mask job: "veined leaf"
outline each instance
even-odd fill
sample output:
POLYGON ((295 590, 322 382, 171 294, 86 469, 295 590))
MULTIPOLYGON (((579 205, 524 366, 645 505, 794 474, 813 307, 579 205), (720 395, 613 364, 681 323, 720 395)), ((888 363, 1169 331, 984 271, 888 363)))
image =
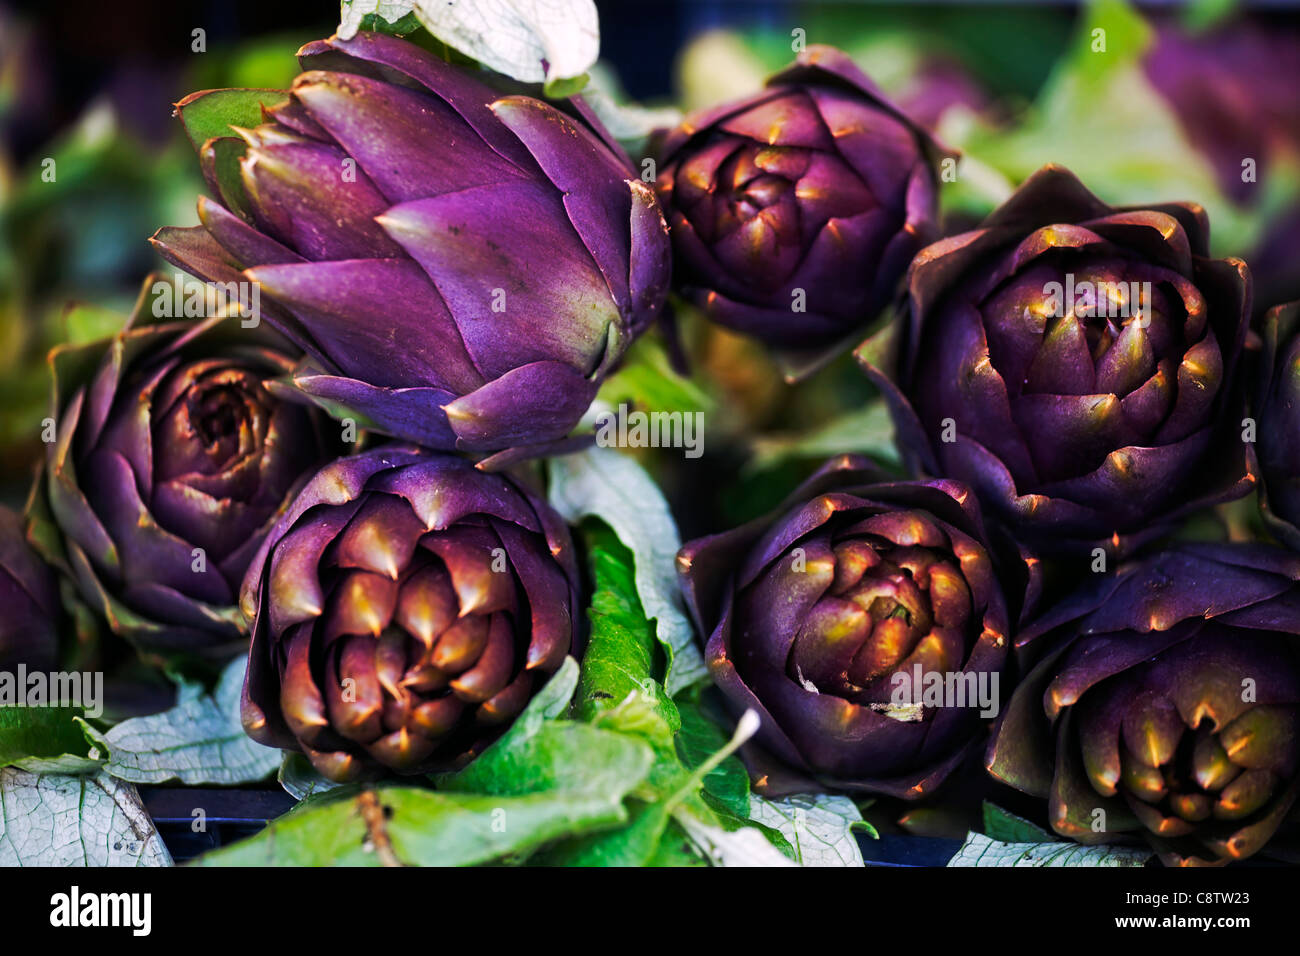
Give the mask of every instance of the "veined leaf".
POLYGON ((126 720, 110 729, 101 739, 109 752, 105 772, 129 782, 154 784, 176 779, 189 785, 206 784, 230 785, 260 781, 275 771, 281 762, 281 751, 256 743, 244 733, 238 710, 247 659, 239 657, 225 668, 213 695, 202 694, 194 685, 186 689, 175 707, 162 713, 126 720))
MULTIPOLYGON (((676 701, 681 721, 681 728, 677 740, 678 750, 686 766, 692 768, 698 767, 709 756, 727 744, 728 734, 706 715, 698 701, 680 698, 676 701)), ((731 756, 722 761, 705 775, 703 783, 704 791, 731 815, 742 821, 750 817, 750 790, 748 773, 737 757, 731 756)))
POLYGON ((864 865, 862 855, 853 831, 855 825, 863 825, 861 815, 853 801, 842 795, 817 793, 795 795, 776 801, 770 801, 756 795, 751 798, 751 819, 782 833, 794 849, 796 861, 805 866, 832 867, 859 867, 864 865))
POLYGON ((1103 846, 1085 846, 1064 842, 1036 843, 1000 843, 982 834, 970 832, 959 850, 947 865, 951 867, 1002 866, 1011 867, 1035 866, 1052 867, 1082 866, 1095 867, 1142 867, 1153 855, 1150 850, 1127 847, 1103 846))
POLYGON ((576 704, 576 717, 589 722, 605 712, 621 710, 607 718, 626 731, 628 719, 641 721, 640 733, 661 745, 671 747, 671 738, 681 724, 676 709, 652 674, 656 647, 655 626, 646 617, 636 593, 632 555, 607 525, 588 521, 585 532, 594 590, 589 611, 591 627, 582 665, 576 704), (659 726, 648 726, 646 719, 659 726))
POLYGON ((144 808, 135 787, 102 773, 95 776, 44 775, 13 768, 0 769, 0 866, 171 866, 171 857, 144 808))
POLYGON ((599 50, 599 26, 594 0, 477 0, 473 3, 452 0, 343 0, 339 36, 346 39, 354 35, 367 15, 378 14, 392 24, 411 12, 433 36, 491 69, 526 83, 554 82, 582 76, 596 60, 599 50))
POLYGON ((629 792, 644 779, 654 759, 649 746, 636 738, 568 720, 559 720, 545 723, 536 733, 524 738, 499 741, 461 771, 437 776, 439 790, 466 793, 514 795, 554 791, 574 792, 616 789, 621 793, 629 792))

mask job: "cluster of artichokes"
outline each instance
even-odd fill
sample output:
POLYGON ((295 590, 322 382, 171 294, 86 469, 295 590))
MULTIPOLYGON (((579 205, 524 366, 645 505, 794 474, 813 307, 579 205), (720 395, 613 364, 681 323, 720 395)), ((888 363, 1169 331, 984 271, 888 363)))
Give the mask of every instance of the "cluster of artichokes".
MULTIPOLYGON (((391 771, 408 773, 465 762, 501 732, 566 656, 580 649, 577 558, 566 525, 527 482, 478 469, 467 454, 504 463, 564 446, 602 381, 662 308, 670 283, 671 245, 658 201, 599 123, 531 96, 506 92, 398 37, 366 32, 309 44, 299 52, 304 72, 259 124, 200 142, 199 160, 212 196, 199 199, 199 226, 161 229, 152 241, 163 257, 211 285, 204 318, 170 318, 188 298, 163 277, 150 278, 126 327, 106 342, 55 351, 48 457, 28 508, 27 537, 49 564, 40 562, 9 518, 0 529, 0 585, 15 607, 0 633, 0 663, 50 664, 61 587, 78 647, 132 646, 149 661, 202 670, 252 646, 242 710, 246 729, 261 742, 305 752, 322 774, 339 781, 391 771)), ((185 111, 217 92, 196 94, 178 105, 185 111)))
POLYGON ((583 585, 569 531, 519 461, 568 449, 600 385, 664 309, 670 287, 707 319, 763 342, 795 381, 851 348, 892 412, 906 475, 847 454, 830 459, 767 517, 687 543, 677 557, 682 589, 722 699, 761 718, 753 764, 782 769, 764 780, 925 801, 970 769, 1042 798, 1055 832, 1086 843, 1145 835, 1169 863, 1221 863, 1259 851, 1283 823, 1297 796, 1300 675, 1300 539, 1300 331, 1294 303, 1251 330, 1251 276, 1243 261, 1209 257, 1206 214, 1192 203, 1112 209, 1062 167, 1043 168, 974 230, 939 238, 940 167, 954 155, 886 99, 842 52, 813 46, 753 97, 693 116, 656 139, 658 177, 648 185, 582 101, 550 102, 493 83, 397 37, 364 32, 304 46, 301 75, 257 125, 209 138, 198 151, 211 196, 199 200, 199 226, 161 229, 152 241, 165 259, 209 283, 256 288, 262 322, 252 329, 230 310, 201 320, 157 319, 149 283, 130 322, 108 342, 55 352, 49 451, 25 521, 0 514, 0 665, 54 661, 57 626, 86 641, 123 639, 149 659, 204 666, 250 647, 243 724, 257 741, 302 752, 330 779, 422 771, 468 761, 521 710, 548 674, 582 649, 583 585), (1187 517, 1257 490, 1274 544, 1170 544, 1187 517))
POLYGON ((761 785, 774 792, 816 785, 918 801, 982 764, 992 778, 1047 800, 1047 819, 1058 834, 1084 843, 1123 842, 1141 833, 1170 865, 1218 864, 1258 852, 1284 823, 1299 790, 1300 624, 1291 609, 1300 568, 1293 553, 1267 544, 1177 545, 1190 517, 1258 490, 1264 523, 1279 543, 1300 548, 1299 334, 1295 304, 1275 309, 1252 331, 1252 281, 1244 261, 1209 257, 1207 215, 1194 202, 1111 208, 1061 166, 1040 169, 977 228, 927 244, 910 257, 893 316, 868 335, 861 328, 894 292, 889 256, 854 248, 862 137, 889 144, 870 168, 879 178, 914 169, 893 243, 921 233, 943 148, 894 114, 834 53, 818 52, 774 79, 767 93, 689 120, 666 140, 673 164, 660 187, 679 254, 678 285, 710 316, 805 361, 846 330, 861 343, 854 354, 889 408, 908 479, 899 479, 849 455, 830 460, 768 517, 686 544, 678 560, 683 589, 704 641, 710 674, 735 713, 751 708, 761 715, 760 750, 750 756, 761 785), (829 257, 817 247, 829 231, 859 266, 842 272, 807 315, 788 307, 792 289, 829 257), (921 675, 968 692, 965 697, 897 697, 921 675), (975 692, 982 680, 1010 691, 985 710, 975 692), (811 177, 847 156, 836 190, 811 177), (858 281, 865 277, 890 289, 882 300, 858 281), (851 295, 846 326, 830 322, 851 295))

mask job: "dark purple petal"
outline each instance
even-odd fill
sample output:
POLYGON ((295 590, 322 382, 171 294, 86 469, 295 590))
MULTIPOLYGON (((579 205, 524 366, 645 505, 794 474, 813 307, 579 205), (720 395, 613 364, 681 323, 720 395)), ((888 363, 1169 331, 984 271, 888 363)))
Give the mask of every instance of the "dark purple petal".
POLYGON ((490 379, 533 362, 561 361, 581 370, 593 366, 604 349, 608 327, 619 319, 616 304, 603 277, 570 225, 556 195, 530 183, 478 187, 392 207, 379 218, 380 225, 427 271, 455 321, 474 363, 490 379))
POLYGON ((470 450, 486 450, 534 440, 562 437, 575 425, 595 397, 598 386, 565 363, 553 361, 537 361, 510 370, 476 390, 443 406, 448 420, 457 437, 458 447, 470 450))

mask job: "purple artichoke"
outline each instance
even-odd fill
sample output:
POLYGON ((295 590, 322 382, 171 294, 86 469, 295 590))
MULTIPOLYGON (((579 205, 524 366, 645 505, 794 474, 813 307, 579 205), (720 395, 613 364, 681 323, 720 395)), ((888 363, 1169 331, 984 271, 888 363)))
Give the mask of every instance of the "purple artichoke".
POLYGON ((1293 92, 1300 84, 1300 37, 1295 30, 1265 29, 1258 25, 1237 21, 1194 36, 1172 25, 1161 26, 1143 64, 1146 77, 1171 106, 1192 144, 1210 160, 1222 189, 1237 202, 1249 203, 1258 184, 1243 180, 1243 159, 1252 158, 1259 164, 1258 177, 1261 182, 1284 150, 1300 146, 1300 104, 1293 92), (1265 62, 1271 69, 1260 70, 1265 62))
POLYGON ((1069 171, 1049 165, 1035 174, 977 229, 933 244, 918 254, 909 271, 910 312, 858 350, 859 358, 888 401, 905 451, 916 468, 970 484, 990 515, 1037 549, 1075 553, 1101 544, 1125 552, 1197 507, 1245 495, 1252 485, 1241 434, 1241 405, 1232 387, 1247 330, 1251 296, 1249 272, 1242 261, 1206 259, 1208 225, 1201 208, 1186 203, 1117 210, 1096 199, 1069 171))
POLYGON ((280 401, 266 390, 265 380, 287 374, 294 362, 261 330, 243 329, 236 317, 170 321, 152 318, 151 282, 147 280, 135 313, 120 333, 103 342, 53 350, 50 361, 54 379, 54 441, 48 445, 45 472, 32 502, 33 540, 51 562, 69 575, 85 604, 114 631, 148 655, 218 661, 240 651, 246 644, 246 626, 236 606, 239 584, 258 545, 287 503, 299 478, 333 456, 339 444, 324 437, 325 417, 301 404, 280 401))
POLYGON ((813 46, 755 96, 693 115, 664 139, 657 187, 671 228, 678 265, 677 285, 710 319, 768 343, 795 379, 837 352, 887 304, 914 253, 937 234, 935 227, 938 185, 936 164, 943 151, 924 131, 890 104, 845 54, 831 47, 813 46))
POLYGON ((1144 63, 1146 76, 1172 108, 1189 141, 1208 160, 1224 193, 1255 214, 1269 217, 1266 228, 1252 250, 1242 252, 1252 268, 1256 303, 1266 306, 1300 296, 1300 274, 1294 264, 1300 241, 1300 206, 1294 197, 1280 209, 1270 195, 1278 192, 1277 183, 1294 177, 1294 157, 1300 153, 1300 100, 1294 92, 1300 85, 1300 32, 1292 26, 1235 18, 1195 36, 1171 24, 1162 25, 1144 63), (1254 179, 1245 179, 1243 161, 1254 160, 1254 179))
POLYGON ((995 120, 1002 118, 992 94, 959 60, 937 55, 924 57, 895 98, 898 106, 913 120, 927 129, 937 132, 945 115, 950 109, 957 108, 995 120))
POLYGON ((1260 501, 1266 524, 1275 535, 1293 548, 1300 550, 1300 394, 1300 301, 1272 308, 1266 315, 1263 330, 1263 351, 1254 402, 1257 430, 1256 450, 1260 471, 1260 501))
POLYGON ((211 138, 200 150, 204 175, 218 200, 200 198, 198 228, 160 230, 153 240, 163 257, 209 281, 253 280, 260 287, 264 317, 305 351, 310 360, 293 377, 301 393, 376 430, 435 448, 485 452, 558 441, 578 423, 604 377, 657 314, 669 286, 671 250, 657 200, 599 135, 553 106, 525 96, 503 96, 468 73, 399 38, 365 32, 308 44, 298 52, 303 69, 283 103, 265 110, 266 123, 232 137, 211 138))
POLYGON ((578 643, 577 566, 567 526, 544 501, 501 475, 484 473, 462 458, 396 444, 338 460, 318 472, 261 546, 244 583, 241 604, 255 625, 242 705, 245 730, 260 743, 304 752, 319 772, 336 781, 349 780, 387 768, 404 774, 454 764, 477 752, 503 729, 578 643))
POLYGON ((973 496, 953 481, 893 481, 858 456, 832 458, 789 497, 778 512, 730 531, 688 542, 677 558, 686 601, 706 642, 705 656, 711 675, 734 710, 754 709, 763 720, 758 738, 766 749, 790 767, 837 788, 872 791, 913 800, 929 794, 984 740, 975 684, 993 694, 985 719, 996 714, 998 681, 1009 651, 1008 610, 973 496), (971 695, 962 706, 945 699, 934 706, 921 693, 929 681, 962 681, 971 695))
POLYGON ((1025 792, 1048 799, 1051 824, 1058 833, 1084 843, 1111 842, 1136 833, 1145 835, 1169 865, 1199 865, 1230 862, 1258 852, 1276 832, 1296 799, 1300 703, 1300 556, 1265 545, 1189 545, 1122 567, 1028 625, 1017 638, 1018 653, 1041 659, 1012 695, 986 757, 992 775, 1025 792))
POLYGON ((58 638, 56 623, 60 619, 58 595, 55 578, 51 570, 27 544, 23 519, 8 508, 0 507, 0 608, 4 612, 0 619, 0 671, 21 663, 34 670, 49 670, 56 661, 58 638))

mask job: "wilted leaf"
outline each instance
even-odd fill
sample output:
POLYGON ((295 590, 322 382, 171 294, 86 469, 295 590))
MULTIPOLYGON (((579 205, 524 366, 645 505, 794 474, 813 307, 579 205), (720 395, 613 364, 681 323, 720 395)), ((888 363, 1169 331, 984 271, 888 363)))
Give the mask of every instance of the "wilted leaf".
POLYGON ((15 768, 0 769, 0 866, 168 866, 173 861, 142 805, 135 787, 102 773, 96 776, 39 775, 15 768))
POLYGON ((227 666, 213 695, 201 694, 192 689, 183 695, 174 708, 158 714, 126 720, 109 730, 102 738, 110 753, 105 771, 121 779, 137 783, 160 783, 174 779, 190 785, 207 784, 229 785, 259 781, 274 772, 281 762, 281 751, 254 742, 244 733, 238 709, 247 659, 240 657, 227 666))

